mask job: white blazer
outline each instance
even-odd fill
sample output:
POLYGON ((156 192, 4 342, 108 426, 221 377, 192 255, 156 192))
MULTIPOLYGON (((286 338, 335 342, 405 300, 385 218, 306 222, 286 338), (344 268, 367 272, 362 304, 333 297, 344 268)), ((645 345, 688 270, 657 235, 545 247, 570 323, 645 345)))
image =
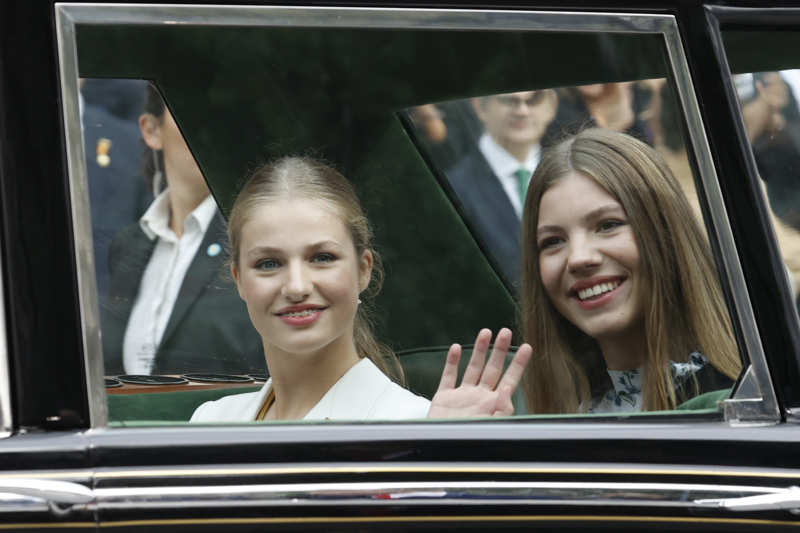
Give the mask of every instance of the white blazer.
MULTIPOLYGON (((425 418, 430 405, 430 401, 407 390, 393 382, 367 358, 363 358, 336 382, 307 414, 303 420, 386 420, 419 419, 425 418)), ((230 395, 214 401, 205 402, 196 409, 189 422, 245 422, 254 421, 259 410, 272 387, 271 377, 258 392, 230 395)))

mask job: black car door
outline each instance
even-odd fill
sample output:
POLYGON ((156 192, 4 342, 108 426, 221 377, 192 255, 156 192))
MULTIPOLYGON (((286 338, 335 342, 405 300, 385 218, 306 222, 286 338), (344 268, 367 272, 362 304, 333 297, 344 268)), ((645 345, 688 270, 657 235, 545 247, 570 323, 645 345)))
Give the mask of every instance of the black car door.
MULTIPOLYGON (((1 528, 156 530, 450 531, 468 529, 687 530, 722 531, 796 527, 797 431, 791 422, 797 331, 790 293, 758 183, 741 142, 745 129, 734 106, 730 76, 709 45, 717 37, 702 5, 660 6, 640 12, 622 8, 548 11, 532 6, 513 10, 344 7, 56 4, 46 14, 56 30, 38 23, 28 36, 18 26, 4 31, 3 153, 4 253, 9 361, 4 437, 0 442, 1 528), (227 212, 246 171, 256 162, 289 153, 313 153, 333 162, 355 185, 373 222, 389 272, 378 307, 382 334, 398 352, 412 387, 421 394, 433 394, 448 342, 469 343, 478 329, 515 324, 518 282, 447 171, 480 137, 470 99, 522 91, 553 90, 564 100, 578 88, 599 83, 640 98, 640 113, 661 99, 660 131, 647 113, 635 114, 646 141, 655 146, 669 134, 678 141, 668 164, 683 171, 711 246, 744 366, 735 387, 673 411, 630 414, 556 416, 525 414, 493 420, 188 424, 188 417, 199 402, 229 391, 190 380, 179 387, 120 384, 104 368, 102 308, 104 298, 95 259, 97 220, 105 210, 93 205, 88 167, 116 161, 119 136, 102 134, 88 146, 81 91, 92 80, 148 80, 160 92, 223 213, 227 212), (23 90, 33 82, 23 69, 32 58, 47 58, 44 102, 23 90), (433 109, 448 129, 448 144, 441 145, 421 121, 420 112, 433 109), (38 117, 45 132, 40 137, 58 155, 34 160, 38 136, 23 125, 38 117)), ((42 8, 4 7, 5 20, 42 16, 42 8)))

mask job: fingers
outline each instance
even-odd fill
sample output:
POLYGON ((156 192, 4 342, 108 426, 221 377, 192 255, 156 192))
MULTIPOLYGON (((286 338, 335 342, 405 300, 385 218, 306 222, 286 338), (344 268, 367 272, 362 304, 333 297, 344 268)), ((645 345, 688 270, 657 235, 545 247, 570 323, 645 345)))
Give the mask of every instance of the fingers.
POLYGON ((501 380, 497 390, 504 391, 508 391, 509 399, 516 389, 532 356, 532 349, 530 345, 526 343, 519 347, 501 380))
POLYGON ((502 374, 505 363, 507 353, 511 343, 512 335, 511 331, 506 328, 502 328, 497 335, 490 357, 483 371, 480 381, 481 385, 493 390, 497 384, 502 374))
POLYGON ((445 390, 455 388, 458 372, 458 365, 461 355, 462 347, 458 344, 452 344, 449 349, 446 358, 445 364, 442 373, 438 390, 445 390))
POLYGON ((474 346, 472 355, 461 382, 461 385, 477 385, 483 372, 484 362, 487 351, 491 340, 492 332, 488 329, 482 329, 477 335, 474 346))

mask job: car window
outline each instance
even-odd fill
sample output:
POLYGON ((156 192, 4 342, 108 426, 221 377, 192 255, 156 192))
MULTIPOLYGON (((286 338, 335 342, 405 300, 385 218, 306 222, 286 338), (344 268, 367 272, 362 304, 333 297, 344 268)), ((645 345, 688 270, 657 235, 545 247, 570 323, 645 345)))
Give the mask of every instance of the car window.
MULTIPOLYGON (((753 157, 752 164, 775 239, 781 264, 777 275, 786 288, 782 310, 794 332, 797 328, 798 276, 797 269, 798 221, 795 203, 799 189, 793 179, 798 160, 798 103, 797 86, 800 64, 794 52, 800 33, 791 29, 791 18, 784 21, 790 24, 782 31, 765 31, 757 25, 724 26, 720 38, 731 74, 733 88, 746 139, 753 157)), ((788 353, 774 360, 773 374, 787 401, 793 404, 797 402, 795 384, 797 380, 796 354, 788 353)))
POLYGON ((555 19, 544 14, 463 14, 420 12, 393 20, 377 11, 336 11, 338 23, 313 10, 227 9, 127 12, 75 7, 74 41, 62 40, 62 49, 74 54, 69 90, 80 104, 80 131, 70 147, 81 161, 71 167, 73 187, 87 189, 82 215, 90 220, 92 261, 84 267, 83 291, 94 299, 102 341, 91 367, 106 377, 108 421, 186 422, 202 403, 224 421, 242 421, 275 414, 286 374, 308 380, 291 390, 310 390, 294 414, 313 413, 316 420, 344 418, 397 419, 425 417, 452 342, 465 344, 462 373, 479 329, 514 328, 513 345, 533 341, 534 360, 513 399, 517 414, 605 414, 690 409, 718 411, 746 360, 719 281, 738 283, 734 256, 713 255, 709 237, 725 240, 724 218, 714 209, 714 178, 697 174, 698 126, 686 117, 691 100, 682 63, 676 70, 666 38, 671 18, 643 17, 636 32, 612 17, 555 19), (363 375, 315 357, 341 341, 343 330, 370 367, 363 375), (547 155, 567 136, 579 134, 572 143, 599 162, 536 174, 539 163, 557 169, 560 157, 547 155), (368 392, 389 375, 379 395, 394 390, 386 410, 358 400, 359 410, 338 416, 336 396, 368 392), (265 209, 234 204, 249 175, 268 183, 280 176, 301 176, 263 193, 265 209), (366 249, 341 190, 353 186, 374 237, 366 249), (334 194, 315 183, 334 173, 350 184, 334 194), (369 310, 376 344, 361 338, 363 310, 369 310), (195 24, 197 12, 220 23, 195 24), (527 208, 532 222, 527 230, 521 225, 527 208), (377 281, 379 253, 386 276, 377 281), (233 244, 225 232, 231 221, 233 244))

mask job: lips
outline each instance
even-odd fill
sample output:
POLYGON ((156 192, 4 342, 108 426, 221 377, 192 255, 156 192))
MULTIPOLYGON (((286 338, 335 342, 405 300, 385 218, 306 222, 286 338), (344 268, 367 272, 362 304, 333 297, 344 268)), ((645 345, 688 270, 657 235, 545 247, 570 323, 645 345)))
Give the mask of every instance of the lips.
POLYGON ((290 306, 282 308, 273 314, 277 316, 282 317, 301 317, 308 316, 323 311, 327 306, 311 305, 297 305, 295 306, 290 306))
POLYGON ((323 312, 327 307, 323 306, 309 305, 301 305, 299 306, 291 306, 280 309, 275 315, 286 325, 294 327, 302 327, 309 326, 316 322, 323 312))

